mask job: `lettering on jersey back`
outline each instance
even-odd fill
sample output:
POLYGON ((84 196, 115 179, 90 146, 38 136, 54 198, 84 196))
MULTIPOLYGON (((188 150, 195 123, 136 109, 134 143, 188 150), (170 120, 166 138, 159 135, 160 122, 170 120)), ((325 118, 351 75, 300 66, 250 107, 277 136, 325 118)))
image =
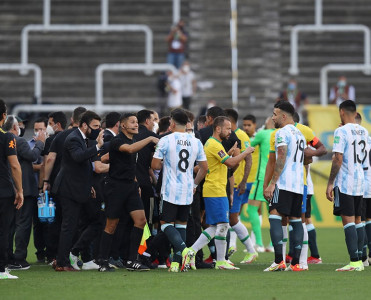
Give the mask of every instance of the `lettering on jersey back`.
POLYGON ((177 145, 179 145, 184 146, 191 147, 191 142, 187 140, 177 140, 177 145))

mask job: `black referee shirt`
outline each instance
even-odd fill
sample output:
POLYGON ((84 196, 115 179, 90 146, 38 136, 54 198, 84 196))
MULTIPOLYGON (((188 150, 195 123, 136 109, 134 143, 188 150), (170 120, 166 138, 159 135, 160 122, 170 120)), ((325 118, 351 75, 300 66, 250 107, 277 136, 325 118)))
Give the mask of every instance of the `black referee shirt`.
POLYGON ((134 139, 130 139, 121 131, 117 136, 112 139, 110 145, 109 158, 110 160, 109 177, 118 180, 134 180, 136 173, 136 167, 137 153, 132 154, 125 152, 120 152, 119 149, 123 144, 132 144, 136 141, 134 139))
POLYGON ((10 170, 8 164, 8 156, 17 155, 16 148, 16 142, 15 138, 11 133, 7 133, 0 129, 0 198, 6 198, 14 196, 14 189, 10 174, 10 170))
MULTIPOLYGON (((222 141, 222 144, 226 151, 228 152, 234 145, 237 140, 238 145, 237 146, 240 150, 241 148, 241 142, 238 138, 234 131, 231 131, 231 134, 228 140, 224 141, 222 141)), ((206 142, 213 134, 213 130, 212 126, 207 126, 207 127, 200 129, 199 133, 201 137, 201 141, 204 146, 206 142)))

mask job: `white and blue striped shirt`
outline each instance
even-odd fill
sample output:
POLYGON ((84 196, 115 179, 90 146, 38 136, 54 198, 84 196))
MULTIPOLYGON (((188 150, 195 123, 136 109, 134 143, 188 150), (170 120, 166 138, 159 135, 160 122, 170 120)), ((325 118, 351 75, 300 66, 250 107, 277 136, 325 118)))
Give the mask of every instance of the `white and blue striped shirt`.
POLYGON ((366 129, 358 124, 349 123, 336 129, 334 133, 333 153, 343 153, 343 161, 340 170, 336 177, 334 185, 338 187, 341 193, 353 196, 363 196, 364 190, 364 172, 363 167, 366 167, 367 143, 368 133, 366 129))
POLYGON ((367 138, 367 146, 365 164, 366 164, 364 167, 364 175, 365 179, 364 182, 364 189, 365 187, 363 198, 371 198, 371 138, 369 135, 367 138))
POLYGON ((163 200, 177 205, 188 205, 192 203, 193 199, 193 187, 194 183, 193 172, 195 161, 206 161, 206 156, 204 152, 203 146, 200 140, 196 138, 191 134, 187 133, 175 132, 160 139, 155 151, 154 158, 161 159, 163 160, 163 179, 161 191, 161 196, 163 200))
POLYGON ((306 142, 303 135, 294 125, 288 124, 282 128, 277 131, 275 137, 275 141, 276 159, 278 154, 278 147, 287 145, 287 154, 285 164, 281 174, 277 182, 277 185, 280 190, 284 190, 303 195, 304 189, 304 168, 303 164, 304 160, 304 150, 306 146, 306 142))

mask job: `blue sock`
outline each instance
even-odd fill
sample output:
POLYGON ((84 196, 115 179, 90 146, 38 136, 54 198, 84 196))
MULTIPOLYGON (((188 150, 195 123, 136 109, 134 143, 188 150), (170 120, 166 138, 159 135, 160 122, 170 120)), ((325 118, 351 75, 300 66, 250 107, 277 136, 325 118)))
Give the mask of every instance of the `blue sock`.
POLYGON ((360 224, 356 224, 356 228, 358 240, 358 256, 359 260, 362 260, 363 254, 363 250, 365 235, 365 231, 364 224, 362 223, 358 223, 360 224))
POLYGON ((303 242, 304 231, 301 219, 297 219, 293 220, 290 220, 290 225, 292 226, 293 230, 292 237, 294 250, 293 248, 293 258, 291 264, 291 265, 295 265, 299 263, 300 256, 303 242))
POLYGON ((174 256, 173 261, 181 263, 182 258, 181 254, 184 249, 185 248, 186 248, 185 242, 183 241, 181 236, 179 232, 174 226, 175 225, 167 223, 162 225, 161 224, 161 229, 165 234, 172 245, 174 249, 174 256))
POLYGON ((351 222, 353 223, 349 223, 344 226, 345 238, 348 251, 350 258, 351 261, 354 262, 359 260, 358 257, 358 238, 355 223, 351 222))
POLYGON ((270 230, 271 240, 274 248, 275 254, 275 263, 279 264, 283 259, 282 246, 283 233, 281 223, 282 217, 275 215, 270 215, 269 218, 270 226, 270 230))

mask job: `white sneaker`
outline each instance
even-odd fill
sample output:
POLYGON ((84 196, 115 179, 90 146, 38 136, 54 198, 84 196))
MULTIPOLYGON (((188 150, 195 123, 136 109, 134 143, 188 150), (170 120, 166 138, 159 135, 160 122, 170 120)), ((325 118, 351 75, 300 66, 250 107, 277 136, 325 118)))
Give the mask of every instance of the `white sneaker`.
POLYGON ((363 266, 366 267, 366 266, 370 266, 369 262, 370 261, 367 260, 363 261, 363 266))
POLYGON ((265 252, 265 247, 263 246, 255 245, 255 248, 256 252, 261 253, 265 252))
POLYGON ((92 259, 91 261, 84 263, 83 262, 82 270, 97 270, 99 269, 99 265, 97 265, 92 259))
POLYGON ((3 279, 18 279, 18 277, 10 274, 8 269, 5 269, 5 272, 0 272, 0 280, 3 279))
POLYGON ((69 258, 71 266, 76 270, 80 270, 80 269, 77 263, 78 261, 78 257, 74 255, 70 252, 69 258))
POLYGON ((274 247, 272 246, 267 246, 265 249, 266 252, 273 253, 274 251, 274 247))
POLYGON ((158 265, 158 269, 167 269, 168 268, 165 262, 164 264, 160 264, 158 265))

